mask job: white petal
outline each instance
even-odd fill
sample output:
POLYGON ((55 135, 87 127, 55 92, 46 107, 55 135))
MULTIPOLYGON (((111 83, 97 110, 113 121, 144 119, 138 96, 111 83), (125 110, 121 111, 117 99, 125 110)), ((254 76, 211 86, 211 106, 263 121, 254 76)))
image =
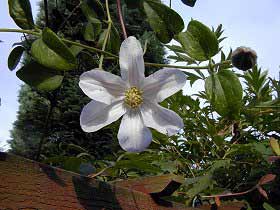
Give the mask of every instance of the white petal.
POLYGON ((126 113, 122 119, 118 134, 119 143, 122 148, 127 151, 132 152, 140 152, 144 150, 148 147, 152 140, 152 136, 151 132, 148 128, 144 126, 142 117, 140 111, 131 110, 130 111, 126 113))
POLYGON ((83 109, 81 113, 80 120, 80 124, 82 128, 85 132, 94 132, 106 126, 119 119, 126 111, 125 107, 123 105, 123 101, 116 101, 109 105, 105 104, 104 103, 92 100, 91 102, 86 105, 83 109))
POLYGON ((144 80, 142 88, 143 92, 143 96, 149 100, 153 101, 160 102, 177 92, 182 89, 186 82, 186 75, 182 72, 178 70, 174 69, 169 69, 165 68, 158 71, 146 78, 144 80))
POLYGON ((160 106, 161 105, 150 103, 146 103, 142 105, 141 110, 145 126, 153 128, 160 132, 169 136, 171 136, 177 133, 184 126, 182 118, 176 113, 172 111, 160 106))
POLYGON ((102 71, 104 70, 95 69, 94 70, 88 71, 84 73, 80 76, 80 80, 79 85, 80 87, 87 96, 94 100, 108 104, 110 104, 118 98, 120 97, 124 97, 124 93, 127 88, 126 83, 119 77, 108 72, 102 71))
POLYGON ((120 67, 121 71, 121 75, 124 81, 126 81, 131 85, 129 86, 134 86, 139 87, 139 86, 144 78, 144 72, 145 68, 144 66, 143 51, 140 43, 135 37, 131 36, 130 36, 122 42, 120 50, 119 59, 120 67))

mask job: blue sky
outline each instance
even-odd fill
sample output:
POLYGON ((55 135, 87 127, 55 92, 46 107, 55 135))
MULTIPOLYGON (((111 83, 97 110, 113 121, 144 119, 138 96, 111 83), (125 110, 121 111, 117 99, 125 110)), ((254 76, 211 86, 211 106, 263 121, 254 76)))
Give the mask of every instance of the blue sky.
MULTIPOLYGON (((256 51, 258 55, 258 64, 264 68, 269 70, 270 77, 278 77, 280 58, 278 51, 280 48, 280 15, 279 11, 280 5, 280 0, 197 0, 197 5, 193 8, 187 7, 178 0, 172 0, 172 8, 176 10, 183 18, 186 24, 193 18, 198 20, 209 26, 217 27, 220 23, 223 24, 225 31, 224 36, 229 37, 221 43, 227 53, 231 46, 234 49, 239 46, 246 46, 250 47, 256 51)), ((10 72, 7 67, 7 59, 13 43, 20 41, 21 34, 9 33, 0 33, 0 40, 4 41, 0 46, 0 95, 2 102, 0 109, 0 148, 7 148, 6 140, 9 139, 9 131, 12 127, 12 124, 16 118, 16 114, 18 107, 17 97, 21 82, 17 78, 14 72, 10 72)), ((0 13, 1 15, 0 28, 18 28, 9 16, 8 11, 8 2, 2 0, 0 4, 0 13)), ((34 17, 36 13, 38 0, 30 0, 32 7, 34 17)), ((194 90, 201 89, 201 84, 194 85, 194 90)), ((162 0, 168 4, 170 0, 162 0)), ((188 95, 191 91, 186 90, 188 95)))

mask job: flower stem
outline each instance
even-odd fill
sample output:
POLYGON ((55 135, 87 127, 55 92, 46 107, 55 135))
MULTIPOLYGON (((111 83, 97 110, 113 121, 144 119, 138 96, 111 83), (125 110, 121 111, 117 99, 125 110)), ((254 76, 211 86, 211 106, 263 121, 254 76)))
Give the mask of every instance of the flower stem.
MULTIPOLYGON (((110 59, 116 59, 120 58, 116 55, 106 51, 97 48, 82 44, 78 42, 73 41, 66 39, 61 38, 62 41, 69 44, 81 47, 90 51, 91 51, 103 54, 101 55, 106 55, 110 56, 110 59)), ((204 66, 179 66, 175 65, 163 64, 146 62, 145 63, 146 66, 163 67, 174 68, 181 69, 200 70, 208 70, 209 68, 209 66, 208 65, 204 66)), ((42 33, 31 30, 14 29, 0 28, 0 32, 9 32, 22 33, 29 34, 40 37, 42 33)), ((230 64, 232 62, 229 60, 228 60, 212 65, 212 67, 215 67, 226 64, 230 64)))
POLYGON ((123 33, 123 34, 125 40, 127 38, 127 34, 123 18, 122 13, 121 7, 121 3, 120 0, 117 0, 117 7, 119 19, 123 33))
MULTIPOLYGON (((110 35, 112 24, 112 22, 110 14, 108 0, 106 0, 106 8, 108 20, 108 26, 107 30, 103 44, 102 49, 102 51, 105 51, 107 43, 108 40, 110 35)), ((99 68, 102 69, 103 62, 104 58, 104 54, 101 54, 100 60, 99 63, 99 68)))
POLYGON ((251 192, 257 188, 257 186, 254 186, 254 187, 246 191, 237 193, 233 193, 221 194, 206 196, 200 196, 203 198, 209 198, 222 197, 237 196, 238 196, 250 193, 251 192))

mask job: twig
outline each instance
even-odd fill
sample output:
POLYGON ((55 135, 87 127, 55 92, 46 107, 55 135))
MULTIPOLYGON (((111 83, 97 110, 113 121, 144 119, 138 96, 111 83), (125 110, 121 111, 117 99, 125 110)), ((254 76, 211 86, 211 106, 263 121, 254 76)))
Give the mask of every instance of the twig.
POLYGON ((44 7, 45 17, 45 21, 46 27, 49 27, 48 10, 48 1, 46 0, 44 0, 44 7))
POLYGON ((206 196, 200 196, 203 198, 208 198, 223 197, 234 196, 238 196, 242 195, 247 194, 255 190, 256 188, 257 190, 258 185, 257 185, 252 188, 246 191, 237 193, 233 193, 221 194, 206 196))
POLYGON ((123 18, 121 8, 121 4, 120 0, 117 0, 117 7, 119 19, 123 33, 124 39, 128 38, 127 37, 127 34, 123 18))

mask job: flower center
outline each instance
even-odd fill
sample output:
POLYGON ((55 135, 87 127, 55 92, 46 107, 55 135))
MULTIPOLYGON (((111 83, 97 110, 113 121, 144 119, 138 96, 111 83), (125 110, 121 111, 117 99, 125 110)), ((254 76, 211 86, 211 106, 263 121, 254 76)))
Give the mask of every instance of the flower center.
POLYGON ((132 108, 136 108, 142 103, 143 103, 142 93, 144 92, 135 87, 131 87, 131 88, 125 91, 125 100, 124 98, 125 103, 131 107, 132 108))

